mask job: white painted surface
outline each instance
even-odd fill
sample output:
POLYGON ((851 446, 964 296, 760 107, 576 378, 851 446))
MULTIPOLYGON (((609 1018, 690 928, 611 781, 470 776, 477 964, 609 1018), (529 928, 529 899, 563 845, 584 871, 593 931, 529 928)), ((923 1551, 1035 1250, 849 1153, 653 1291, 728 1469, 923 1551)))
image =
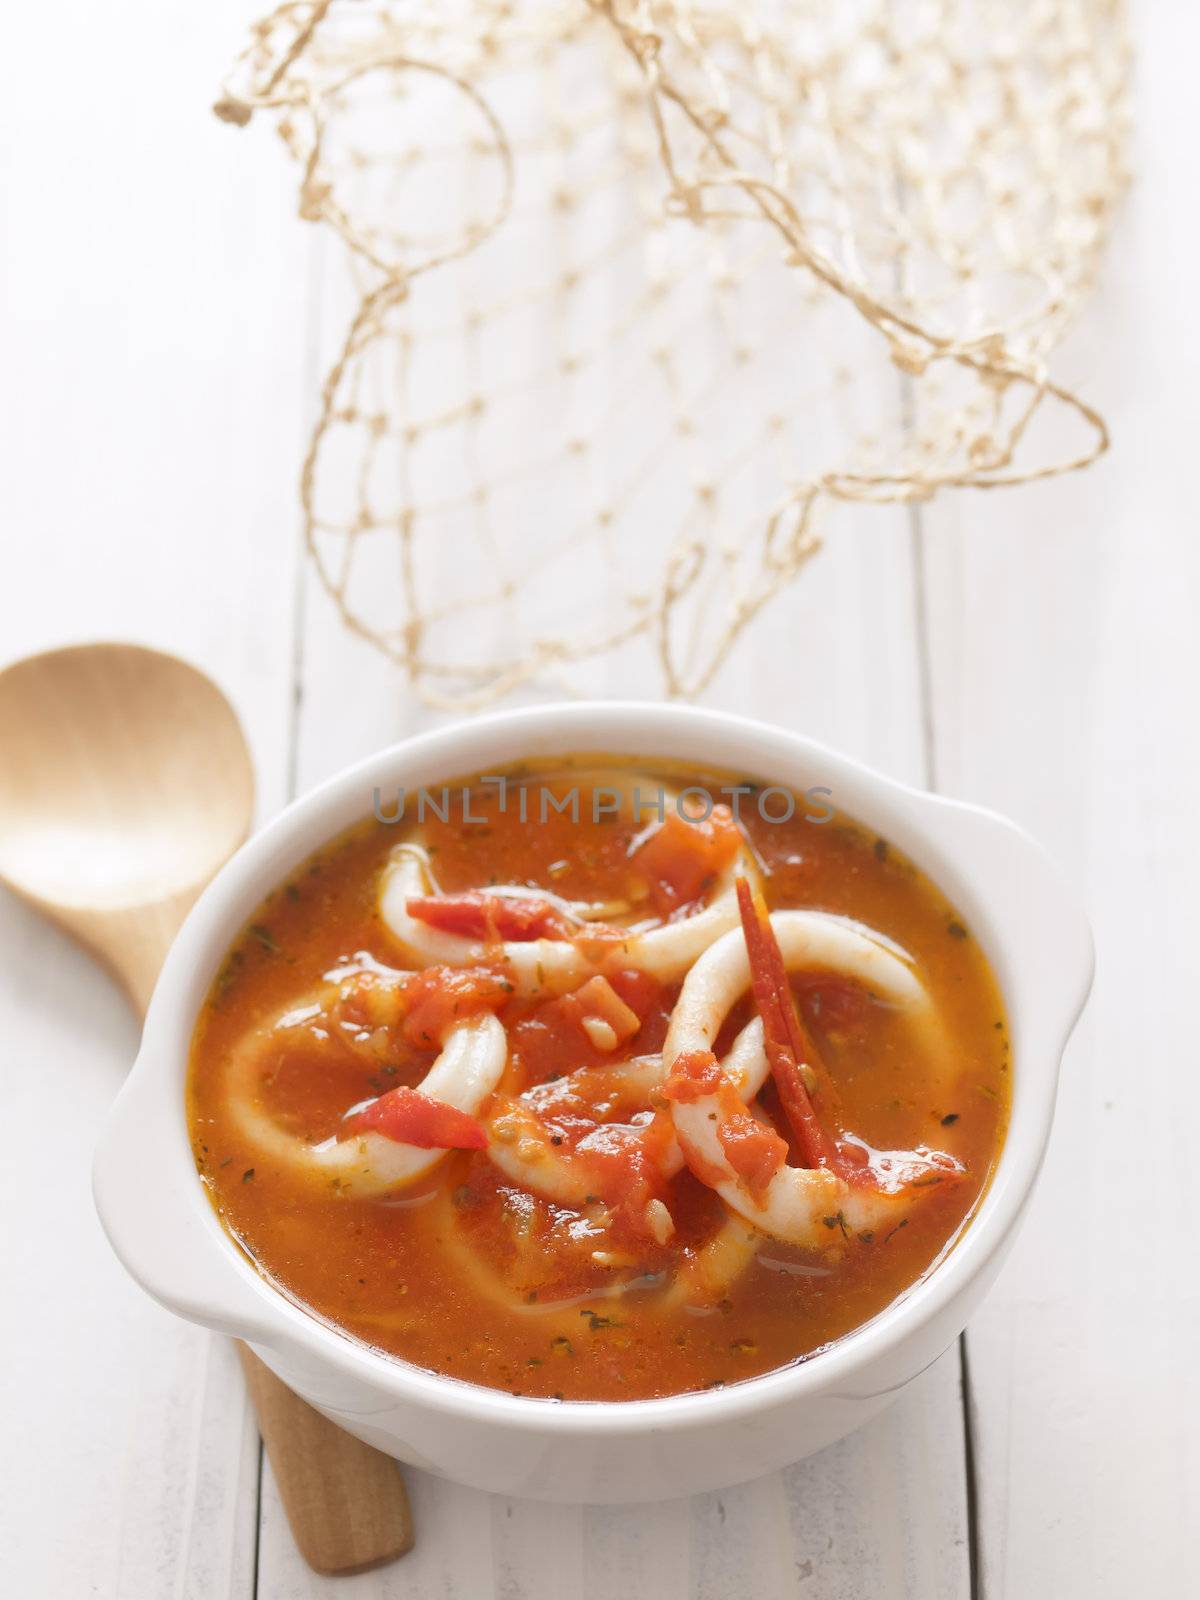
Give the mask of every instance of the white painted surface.
MULTIPOLYGON (((1089 476, 1027 490, 954 499, 923 513, 919 564, 904 515, 873 511, 839 536, 713 686, 712 704, 754 708, 906 776, 1009 810, 1049 844, 1090 899, 1101 963, 1092 1011, 1068 1058, 1055 1143, 1025 1235, 968 1341, 977 1486, 978 1592, 992 1600, 1069 1600, 1194 1591, 1200 1572, 1188 1516, 1198 1502, 1197 1293, 1189 1280, 1188 1165, 1200 1112, 1187 1007, 1199 869, 1189 843, 1200 794, 1192 702, 1200 655, 1193 613, 1200 582, 1193 500, 1196 95, 1188 77, 1200 43, 1197 19, 1162 1, 1141 7, 1140 178, 1100 296, 1075 337, 1068 361, 1114 425, 1115 452, 1089 476), (930 750, 926 750, 921 659, 929 660, 930 750)), ((248 8, 240 0, 170 12, 143 1, 112 13, 73 3, 23 10, 0 57, 0 297, 4 358, 0 392, 0 659, 89 635, 128 636, 182 651, 218 677, 242 709, 260 776, 262 814, 351 758, 426 721, 389 669, 343 633, 299 558, 293 487, 320 342, 310 237, 297 221, 274 141, 224 130, 204 110, 248 8)), ((135 1045, 134 1027, 105 977, 7 897, 0 901, 0 1087, 8 1136, 0 1150, 1 1264, 8 1312, 0 1323, 0 1585, 20 1596, 437 1597, 818 1600, 967 1600, 971 1585, 959 1353, 953 1350, 874 1426, 795 1469, 727 1494, 646 1509, 539 1508, 409 1476, 420 1536, 415 1553, 390 1571, 334 1584, 311 1577, 290 1543, 227 1350, 144 1301, 107 1253, 87 1197, 90 1142, 135 1045)), ((636 689, 616 662, 595 669, 595 693, 636 689)))

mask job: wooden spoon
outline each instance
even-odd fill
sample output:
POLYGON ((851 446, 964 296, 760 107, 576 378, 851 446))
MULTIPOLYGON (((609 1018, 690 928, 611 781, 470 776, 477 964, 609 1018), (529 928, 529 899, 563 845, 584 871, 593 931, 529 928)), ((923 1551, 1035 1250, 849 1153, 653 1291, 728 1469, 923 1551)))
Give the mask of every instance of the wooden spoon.
MULTIPOLYGON (((148 1004, 162 960, 193 900, 247 834, 253 809, 253 772, 242 730, 226 698, 208 678, 175 657, 130 644, 97 644, 57 650, 18 662, 0 675, 0 879, 102 959, 118 977, 141 1015, 148 1004)), ((291 1392, 244 1344, 237 1346, 277 1483, 297 1545, 314 1570, 326 1574, 358 1572, 388 1562, 411 1549, 413 1533, 406 1491, 396 1462, 338 1428, 291 1392)))

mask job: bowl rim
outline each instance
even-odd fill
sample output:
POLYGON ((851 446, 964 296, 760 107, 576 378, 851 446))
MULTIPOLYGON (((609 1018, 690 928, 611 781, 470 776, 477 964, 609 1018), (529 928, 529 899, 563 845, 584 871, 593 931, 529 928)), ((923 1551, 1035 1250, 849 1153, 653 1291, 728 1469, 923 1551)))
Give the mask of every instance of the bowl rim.
POLYGON ((148 1012, 138 1058, 108 1118, 97 1154, 93 1181, 97 1208, 114 1249, 137 1281, 171 1310, 281 1354, 297 1349, 402 1404, 524 1431, 570 1435, 630 1434, 707 1427, 835 1388, 895 1349, 948 1308, 988 1266, 1019 1220, 1043 1159, 1052 1121, 1061 1055, 1089 992, 1093 967, 1092 937, 1079 904, 1042 848, 1014 824, 996 813, 904 784, 793 730, 727 712, 663 703, 616 700, 543 704, 459 721, 403 739, 340 771, 288 805, 239 849, 198 899, 170 949, 148 1012), (833 788, 834 805, 897 843, 965 916, 992 967, 1006 1007, 1013 1066, 1012 1104, 1007 1138, 984 1195, 952 1245, 907 1292, 843 1338, 798 1362, 717 1389, 649 1399, 559 1401, 510 1393, 421 1368, 368 1346, 295 1301, 254 1266, 222 1224, 197 1171, 187 1129, 185 1090, 189 1046, 200 1004, 232 939, 263 897, 306 857, 368 810, 373 792, 411 768, 428 785, 555 752, 651 755, 758 773, 801 791, 797 769, 805 768, 833 788), (175 1231, 182 1226, 206 1259, 192 1272, 175 1231), (138 1138, 147 1120, 166 1121, 146 1160, 138 1138), (1051 960, 1064 974, 1053 986, 1045 976, 1051 960), (157 1181, 161 1205, 143 1205, 157 1181))

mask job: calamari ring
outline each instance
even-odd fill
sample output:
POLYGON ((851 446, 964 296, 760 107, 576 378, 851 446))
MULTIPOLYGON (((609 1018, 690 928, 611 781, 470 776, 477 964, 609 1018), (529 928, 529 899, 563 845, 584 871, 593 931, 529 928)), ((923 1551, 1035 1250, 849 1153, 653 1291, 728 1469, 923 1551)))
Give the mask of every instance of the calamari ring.
MULTIPOLYGON (((752 1194, 730 1163, 718 1134, 725 1121, 742 1107, 734 1085, 723 1077, 717 1089, 690 1101, 673 1101, 671 1108, 676 1134, 690 1166, 736 1214, 765 1234, 806 1249, 838 1247, 853 1233, 870 1233, 905 1204, 904 1186, 925 1176, 957 1169, 951 1158, 923 1150, 878 1153, 872 1157, 870 1184, 852 1185, 831 1171, 782 1166, 759 1195, 752 1194)), ((897 952, 848 919, 815 912, 785 911, 773 913, 770 919, 787 969, 822 967, 856 979, 934 1027, 934 1009, 922 984, 897 952)), ((710 1051, 731 1006, 751 984, 750 963, 741 930, 721 938, 701 957, 685 981, 672 1016, 662 1055, 668 1070, 685 1053, 710 1051)))
MULTIPOLYGON (((510 1182, 560 1206, 580 1211, 594 1190, 595 1179, 571 1153, 555 1145, 536 1104, 548 1086, 539 1085, 515 1099, 501 1101, 488 1120, 488 1156, 510 1182)), ((756 1017, 741 1030, 722 1065, 727 1077, 743 1104, 751 1104, 769 1074, 761 1020, 756 1017)), ((638 1057, 604 1070, 605 1078, 622 1080, 625 1087, 635 1089, 646 1106, 650 1095, 664 1083, 668 1073, 661 1055, 638 1057)), ((674 1138, 656 1161, 665 1179, 675 1176, 684 1164, 684 1152, 674 1138)), ((645 1134, 646 1127, 597 1122, 597 1130, 616 1128, 633 1138, 645 1134)), ((598 1069, 582 1068, 579 1073, 588 1074, 598 1069)))
POLYGON ((763 1240, 763 1234, 755 1227, 748 1226, 737 1214, 727 1213, 720 1227, 704 1244, 688 1255, 663 1293, 660 1305, 665 1309, 688 1305, 711 1305, 728 1295, 730 1289, 754 1259, 763 1240))
POLYGON ((548 1332, 571 1333, 579 1329, 580 1308, 596 1302, 619 1301, 630 1295, 652 1297, 653 1304, 666 1310, 686 1305, 707 1306, 723 1299, 754 1258, 763 1240, 762 1233, 729 1214, 709 1240, 687 1255, 668 1282, 655 1287, 642 1275, 620 1277, 558 1300, 531 1297, 526 1287, 505 1282, 499 1270, 462 1237, 453 1203, 443 1191, 438 1191, 433 1200, 441 1245, 453 1259, 459 1272, 481 1298, 521 1318, 538 1324, 548 1332))
MULTIPOLYGON (((787 969, 828 970, 856 980, 895 1005, 932 1014, 930 998, 900 950, 852 920, 827 913, 791 910, 772 912, 770 919, 787 969)), ((669 1069, 682 1051, 711 1049, 730 1009, 751 984, 750 962, 741 928, 715 941, 695 963, 684 982, 673 1012, 663 1052, 669 1069)))
MULTIPOLYGON (((713 940, 739 924, 735 884, 739 875, 758 883, 758 867, 745 847, 713 884, 707 905, 678 921, 649 928, 631 928, 626 936, 589 955, 571 940, 544 938, 503 942, 499 952, 516 993, 523 997, 565 993, 598 972, 633 966, 665 983, 682 977, 713 940)), ((398 844, 384 873, 380 889, 380 915, 414 966, 471 966, 495 960, 498 951, 477 940, 436 929, 408 914, 408 900, 437 892, 427 853, 418 841, 398 844)), ((523 886, 493 885, 488 891, 500 895, 529 894, 523 886)), ((564 908, 579 915, 582 933, 586 934, 587 908, 564 903, 564 908)), ((628 780, 617 793, 637 792, 639 785, 628 780)), ((663 803, 678 801, 675 791, 663 790, 663 803)))
POLYGON ((555 1299, 541 1298, 542 1283, 537 1279, 537 1268, 547 1261, 546 1251, 535 1241, 521 1248, 508 1282, 502 1270, 463 1236, 458 1210, 444 1186, 434 1192, 430 1215, 436 1227, 439 1245, 462 1279, 479 1297, 506 1311, 542 1325, 547 1333, 569 1334, 579 1329, 579 1308, 595 1301, 617 1299, 640 1285, 638 1280, 618 1277, 578 1293, 555 1299), (528 1283, 521 1273, 527 1265, 533 1276, 528 1283))
MULTIPOLYGON (((373 1195, 412 1183, 432 1169, 449 1152, 397 1142, 371 1130, 312 1144, 285 1130, 261 1107, 258 1091, 264 1054, 280 1044, 280 1036, 302 1029, 324 1043, 334 1038, 329 1017, 337 991, 325 986, 315 994, 311 1003, 294 1006, 246 1034, 231 1053, 227 1068, 228 1105, 244 1138, 262 1156, 288 1166, 336 1179, 342 1188, 355 1195, 373 1195)), ((422 1093, 474 1116, 500 1081, 507 1059, 507 1036, 501 1023, 490 1013, 483 1013, 450 1026, 444 1035, 441 1052, 418 1087, 422 1093)))
POLYGON ((666 983, 681 978, 714 941, 740 924, 736 892, 736 879, 741 875, 757 885, 760 877, 757 866, 744 850, 716 882, 712 899, 703 909, 676 922, 632 934, 607 955, 605 964, 611 971, 630 965, 666 983))
MULTIPOLYGON (((408 901, 436 891, 425 850, 417 844, 407 843, 397 846, 384 873, 380 893, 380 915, 414 967, 443 966, 461 968, 496 962, 498 954, 517 995, 524 997, 563 993, 577 986, 597 970, 597 965, 570 941, 543 937, 526 941, 505 940, 499 951, 477 940, 442 931, 408 914, 408 901)), ((504 885, 488 891, 503 895, 504 885)))

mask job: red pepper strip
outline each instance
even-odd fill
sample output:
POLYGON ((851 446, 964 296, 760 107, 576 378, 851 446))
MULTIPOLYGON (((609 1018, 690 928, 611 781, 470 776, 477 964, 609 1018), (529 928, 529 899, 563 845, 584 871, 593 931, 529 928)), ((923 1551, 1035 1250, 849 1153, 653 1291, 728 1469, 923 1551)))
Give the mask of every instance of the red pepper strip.
POLYGON ((842 1165, 838 1148, 817 1117, 800 1069, 805 1063, 813 1069, 821 1060, 800 1019, 778 942, 765 909, 758 905, 746 878, 737 879, 738 902, 751 970, 753 993, 762 1020, 767 1054, 781 1101, 806 1166, 839 1171, 842 1165))
POLYGON ((541 937, 568 938, 575 931, 556 906, 547 900, 534 896, 508 896, 469 891, 461 894, 413 898, 406 903, 409 915, 437 929, 462 936, 496 940, 530 941, 541 937))
POLYGON ((354 1117, 350 1125, 356 1130, 376 1132, 387 1138, 424 1149, 482 1149, 487 1147, 487 1134, 483 1125, 467 1113, 409 1087, 401 1086, 389 1091, 354 1117))

